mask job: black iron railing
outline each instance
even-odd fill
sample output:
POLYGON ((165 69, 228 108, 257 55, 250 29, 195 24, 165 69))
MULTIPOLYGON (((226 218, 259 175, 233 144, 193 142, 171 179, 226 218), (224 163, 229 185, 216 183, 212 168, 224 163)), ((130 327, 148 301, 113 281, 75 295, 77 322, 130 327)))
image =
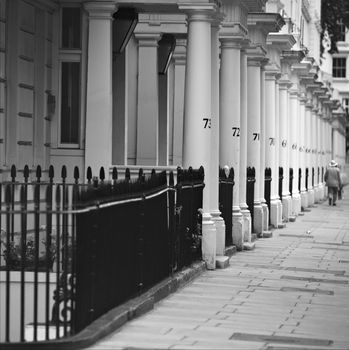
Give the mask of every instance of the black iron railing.
POLYGON ((60 178, 55 179, 52 165, 46 173, 39 166, 34 173, 26 166, 23 171, 23 179, 17 175, 16 167, 12 167, 9 181, 0 182, 0 225, 1 229, 0 258, 0 291, 2 298, 0 312, 0 343, 47 341, 70 336, 85 328, 88 324, 107 311, 149 288, 176 271, 201 257, 201 215, 204 174, 203 168, 186 170, 178 169, 178 180, 175 186, 173 173, 152 173, 146 177, 140 169, 137 179, 131 179, 130 173, 126 168, 125 179, 118 179, 117 168, 113 169, 111 181, 106 181, 104 169, 100 171, 99 178, 93 176, 89 167, 85 183, 79 183, 79 170, 75 167, 73 183, 68 183, 66 167, 62 166, 60 178))
POLYGON ((308 188, 309 184, 308 186, 309 176, 309 169, 310 168, 306 167, 305 172, 305 185, 307 192, 308 190, 308 188))
POLYGON ((266 169, 265 167, 264 186, 264 198, 266 201, 268 207, 269 217, 269 223, 270 221, 270 211, 271 189, 272 173, 271 168, 267 167, 266 169))
POLYGON ((225 222, 225 243, 226 247, 233 245, 232 234, 232 226, 233 224, 232 219, 233 197, 234 175, 234 169, 232 168, 228 169, 228 166, 227 169, 219 168, 219 209, 223 218, 225 222))
POLYGON ((312 168, 312 186, 314 189, 315 179, 315 170, 313 166, 312 168))
POLYGON ((251 224, 252 232, 254 232, 254 185, 256 180, 255 179, 255 168, 253 167, 248 167, 247 170, 246 191, 246 203, 250 212, 251 216, 251 224))
POLYGON ((290 168, 289 171, 289 191, 291 196, 292 196, 293 186, 293 168, 290 168))
POLYGON ((283 168, 281 167, 279 167, 279 179, 278 192, 280 200, 282 200, 283 186, 283 177, 284 179, 283 172, 283 168))
POLYGON ((298 191, 301 192, 301 184, 302 174, 302 170, 300 167, 298 170, 298 191))

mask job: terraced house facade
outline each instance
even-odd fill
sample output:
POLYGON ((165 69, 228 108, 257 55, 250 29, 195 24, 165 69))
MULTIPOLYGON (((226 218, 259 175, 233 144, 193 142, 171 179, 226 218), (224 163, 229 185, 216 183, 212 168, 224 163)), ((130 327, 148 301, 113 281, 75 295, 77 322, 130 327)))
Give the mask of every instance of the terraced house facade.
MULTIPOLYGON (((320 66, 321 0, 110 0, 106 1, 62 0, 0 0, 0 179, 5 182, 11 178, 11 166, 48 169, 51 164, 56 168, 66 165, 69 179, 73 179, 73 170, 76 165, 83 174, 89 165, 94 175, 103 167, 107 170, 106 179, 111 178, 114 165, 123 172, 128 167, 132 174, 141 167, 147 172, 152 168, 176 171, 177 166, 198 168, 203 165, 205 176, 202 209, 203 254, 209 268, 215 268, 215 256, 224 255, 225 226, 219 203, 219 167, 234 167, 235 181, 231 214, 233 244, 242 249, 251 243, 251 234, 263 235, 271 226, 280 227, 326 196, 323 173, 330 160, 334 157, 341 167, 345 165, 345 113, 331 80, 325 78, 320 66), (254 169, 255 179, 252 203, 248 205, 246 193, 247 168, 254 169), (270 192, 266 201, 265 175, 271 176, 270 192)), ((334 60, 336 78, 342 75, 342 56, 340 51, 334 60)))

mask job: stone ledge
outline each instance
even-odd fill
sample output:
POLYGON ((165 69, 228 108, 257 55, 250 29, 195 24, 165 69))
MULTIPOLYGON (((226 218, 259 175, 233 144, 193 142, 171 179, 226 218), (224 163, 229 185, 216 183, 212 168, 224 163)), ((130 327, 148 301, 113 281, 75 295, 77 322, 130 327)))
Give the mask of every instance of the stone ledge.
POLYGON ((225 248, 225 256, 231 257, 232 255, 236 254, 237 250, 235 245, 231 245, 233 246, 229 246, 225 248))
POLYGON ((229 265, 229 259, 231 259, 227 256, 216 256, 216 268, 223 269, 227 268, 229 265))
POLYGON ((254 250, 255 248, 256 243, 254 242, 244 242, 243 245, 243 249, 246 250, 254 250))
POLYGON ((205 262, 201 261, 193 264, 189 267, 160 282, 138 297, 134 298, 111 310, 94 321, 83 330, 76 335, 62 339, 36 342, 23 342, 1 343, 1 350, 20 350, 24 349, 37 350, 60 350, 83 349, 94 344, 99 340, 113 332, 129 321, 153 309, 155 303, 182 287, 205 271, 205 262))
POLYGON ((272 231, 263 231, 261 235, 261 238, 271 238, 273 234, 272 235, 272 231))
POLYGON ((296 216, 290 216, 289 219, 290 222, 295 222, 296 220, 296 216))
POLYGON ((281 223, 283 224, 278 224, 278 229, 282 229, 286 227, 286 223, 281 223))

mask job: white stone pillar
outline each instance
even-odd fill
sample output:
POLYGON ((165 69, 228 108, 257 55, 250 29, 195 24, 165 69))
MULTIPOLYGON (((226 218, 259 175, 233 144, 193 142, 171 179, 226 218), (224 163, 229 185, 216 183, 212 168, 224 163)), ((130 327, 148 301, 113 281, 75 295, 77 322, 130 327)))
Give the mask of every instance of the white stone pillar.
POLYGON ((265 104, 266 108, 265 125, 265 167, 271 168, 271 175, 272 177, 270 199, 270 223, 274 228, 278 228, 279 211, 278 201, 277 186, 274 185, 278 183, 278 162, 276 162, 276 82, 278 71, 274 69, 270 69, 266 68, 265 79, 265 104))
POLYGON ((220 256, 225 256, 225 224, 223 219, 219 210, 219 138, 220 130, 219 123, 220 114, 219 99, 220 95, 219 76, 219 23, 215 21, 212 25, 211 30, 211 53, 212 75, 211 79, 212 83, 212 94, 211 92, 212 100, 211 105, 212 111, 211 134, 212 132, 211 143, 210 166, 210 176, 209 178, 211 183, 209 187, 211 191, 210 196, 210 212, 216 228, 216 254, 220 256))
POLYGON ((251 244, 251 214, 248 208, 246 201, 246 192, 247 170, 247 106, 248 102, 247 97, 247 56, 245 51, 243 50, 240 57, 241 58, 240 65, 240 159, 239 184, 240 206, 243 217, 243 232, 244 242, 251 244))
POLYGON ((85 3, 84 6, 88 14, 88 50, 87 61, 86 118, 85 151, 85 167, 91 166, 93 174, 98 176, 100 168, 102 165, 107 173, 112 160, 112 16, 116 9, 115 4, 107 2, 101 3, 96 1, 85 3))
POLYGON ((317 171, 317 134, 316 129, 317 131, 317 116, 316 114, 318 110, 317 105, 315 107, 313 103, 312 116, 312 123, 311 127, 312 133, 312 171, 311 173, 313 177, 314 200, 314 204, 318 202, 318 192, 317 171))
MULTIPOLYGON (((268 206, 264 197, 265 191, 265 167, 266 169, 265 160, 265 147, 266 139, 265 135, 266 123, 266 114, 265 107, 266 109, 265 96, 265 74, 264 63, 261 68, 261 117, 260 140, 260 189, 261 203, 263 211, 263 231, 268 231, 269 229, 269 210, 268 206)), ((269 231, 267 234, 271 234, 269 231)))
POLYGON ((182 165, 183 130, 184 101, 185 74, 186 56, 186 39, 176 39, 176 47, 173 55, 174 67, 174 101, 173 105, 174 111, 173 139, 173 165, 182 165))
POLYGON ((283 77, 279 82, 280 98, 280 106, 279 112, 280 126, 279 130, 280 146, 279 158, 280 166, 283 170, 282 191, 282 206, 283 210, 282 215, 284 221, 288 222, 290 218, 291 214, 292 205, 291 198, 289 190, 289 146, 290 144, 288 134, 289 115, 290 111, 289 106, 289 95, 288 90, 291 85, 291 83, 287 78, 283 77))
POLYGON ((240 160, 240 135, 241 131, 240 118, 240 103, 241 99, 240 88, 240 44, 232 38, 227 38, 221 37, 221 52, 220 91, 220 105, 221 111, 220 116, 221 120, 220 131, 220 167, 227 165, 234 168, 235 175, 235 182, 233 194, 233 206, 232 210, 233 222, 233 243, 239 251, 243 249, 243 217, 240 208, 239 186, 240 160))
MULTIPOLYGON (((206 177, 210 175, 211 133, 212 114, 211 107, 211 54, 211 26, 212 16, 217 6, 211 3, 206 5, 180 5, 179 8, 187 13, 188 28, 187 47, 187 64, 185 84, 184 130, 183 145, 183 166, 197 168, 202 165, 205 170, 206 177)), ((205 179, 206 186, 204 190, 203 201, 202 238, 202 252, 204 260, 208 269, 214 269, 216 261, 216 229, 210 213, 211 206, 209 196, 211 192, 211 180, 205 179)))
POLYGON ((260 178, 261 170, 260 163, 261 159, 260 155, 261 149, 260 141, 261 125, 261 60, 257 58, 252 57, 248 57, 247 66, 247 78, 248 94, 247 99, 248 103, 247 112, 247 166, 255 167, 256 179, 254 191, 254 215, 253 220, 254 232, 261 236, 263 229, 264 220, 263 215, 263 208, 261 202, 261 196, 260 191, 262 178, 260 178))
POLYGON ((283 218, 282 214, 283 210, 282 201, 282 195, 283 194, 279 195, 279 173, 280 163, 279 158, 281 145, 280 134, 280 89, 279 82, 280 74, 276 82, 276 91, 275 120, 276 118, 275 125, 275 169, 274 182, 272 182, 272 185, 275 186, 274 191, 277 196, 277 200, 276 200, 278 208, 278 228, 285 228, 286 224, 283 223, 283 218))
POLYGON ((159 120, 159 96, 158 63, 157 65, 158 57, 157 51, 158 49, 158 42, 161 38, 161 34, 157 33, 136 33, 135 37, 138 41, 138 79, 137 102, 137 140, 136 165, 158 165, 158 149, 159 135, 158 130, 159 120))
POLYGON ((306 178, 306 123, 305 108, 306 98, 304 94, 300 98, 300 118, 299 127, 300 125, 299 132, 300 139, 299 150, 299 166, 301 170, 301 210, 304 211, 308 206, 308 195, 305 182, 306 178))
MULTIPOLYGON (((313 206, 314 204, 314 191, 312 183, 312 168, 313 164, 312 159, 312 107, 313 107, 310 99, 308 99, 305 106, 305 121, 306 143, 306 152, 305 150, 306 158, 306 166, 308 169, 308 206, 313 206)), ((309 93, 308 96, 309 98, 309 93)))
POLYGON ((299 126, 298 122, 299 118, 298 97, 298 86, 295 82, 290 93, 290 116, 289 120, 290 142, 290 166, 293 170, 292 191, 292 215, 296 217, 299 213, 300 203, 300 196, 298 188, 298 140, 299 126))

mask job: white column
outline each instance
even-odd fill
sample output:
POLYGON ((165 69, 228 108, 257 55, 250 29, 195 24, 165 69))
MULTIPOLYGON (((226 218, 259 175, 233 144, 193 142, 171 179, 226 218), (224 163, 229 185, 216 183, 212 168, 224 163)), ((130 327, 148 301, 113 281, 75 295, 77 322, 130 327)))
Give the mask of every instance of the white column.
POLYGON ((212 112, 211 114, 212 118, 211 126, 212 130, 210 162, 210 175, 209 179, 211 183, 209 187, 211 191, 210 196, 210 212, 216 228, 216 255, 225 256, 225 224, 223 219, 219 210, 219 139, 220 127, 219 123, 220 113, 219 98, 220 94, 219 77, 219 23, 213 22, 211 29, 211 53, 212 75, 211 79, 212 83, 212 100, 211 104, 212 112))
POLYGON ((303 93, 300 99, 300 118, 299 127, 300 125, 299 132, 300 137, 299 152, 299 166, 301 170, 301 210, 304 211, 308 206, 308 194, 305 186, 306 174, 306 144, 305 146, 306 140, 306 130, 305 107, 306 99, 303 93))
POLYGON ((318 108, 313 106, 312 113, 312 121, 311 125, 312 135, 312 164, 311 179, 313 175, 313 179, 314 199, 314 203, 318 203, 318 192, 317 171, 317 131, 316 133, 317 127, 317 116, 316 114, 318 110, 318 108))
POLYGON ((221 62, 220 81, 221 87, 220 104, 221 112, 220 116, 221 120, 220 131, 220 167, 227 165, 234 168, 235 176, 235 181, 233 197, 233 206, 232 210, 233 222, 233 243, 239 251, 243 249, 243 219, 240 208, 239 186, 240 160, 240 134, 241 130, 240 119, 240 103, 241 99, 240 90, 240 44, 231 38, 221 38, 221 62))
POLYGON ((282 193, 282 203, 283 211, 282 216, 285 221, 288 222, 291 215, 291 199, 289 189, 289 146, 290 144, 288 135, 289 113, 289 95, 288 90, 291 84, 289 80, 285 79, 279 80, 280 98, 280 107, 279 112, 280 124, 280 147, 279 158, 280 166, 283 170, 282 193))
POLYGON ((299 118, 298 97, 298 89, 296 84, 290 92, 290 116, 289 120, 290 140, 290 166, 293 170, 292 191, 292 215, 297 216, 299 212, 298 208, 300 207, 300 195, 298 189, 298 135, 299 131, 298 122, 299 118))
POLYGON ((158 134, 159 102, 158 69, 157 58, 158 42, 161 38, 161 35, 157 33, 138 33, 134 35, 138 41, 138 79, 137 102, 137 138, 136 165, 158 165, 158 145, 159 139, 158 134))
POLYGON ((174 78, 175 82, 174 93, 174 102, 173 106, 174 110, 173 141, 173 165, 182 165, 183 130, 184 101, 185 72, 186 56, 186 39, 176 39, 176 47, 173 55, 174 65, 174 78))
POLYGON ((279 158, 281 146, 280 133, 280 91, 279 80, 280 75, 276 81, 276 93, 275 116, 275 171, 274 180, 271 185, 274 186, 274 190, 277 196, 278 216, 277 220, 278 224, 278 228, 285 228, 286 224, 283 223, 283 218, 282 214, 283 212, 283 208, 281 198, 282 200, 282 193, 279 197, 279 173, 280 163, 279 158))
POLYGON ((313 164, 312 159, 312 107, 313 107, 310 99, 308 99, 306 104, 305 107, 305 121, 306 143, 306 149, 305 153, 306 155, 306 166, 308 169, 308 206, 313 206, 314 204, 314 191, 312 183, 312 168, 313 164))
POLYGON ((265 135, 266 123, 266 115, 265 110, 266 106, 265 101, 265 72, 264 65, 262 65, 261 70, 261 91, 260 89, 261 96, 260 129, 260 193, 261 199, 260 199, 263 211, 263 231, 269 231, 269 210, 268 206, 264 197, 265 187, 265 147, 266 139, 265 135))
MULTIPOLYGON (((215 8, 214 3, 201 8, 200 6, 180 5, 179 8, 187 12, 188 16, 187 68, 186 72, 185 89, 184 123, 183 156, 183 166, 197 168, 202 165, 205 169, 206 177, 210 175, 210 171, 211 127, 211 51, 211 17, 215 8)), ((208 269, 214 269, 216 261, 216 229, 210 213, 210 200, 209 196, 211 192, 210 186, 212 181, 205 179, 206 186, 204 192, 203 198, 202 243, 202 253, 208 269)))
POLYGON ((270 223, 274 228, 278 228, 279 209, 277 199, 278 201, 277 186, 274 185, 278 183, 278 162, 276 162, 276 81, 278 72, 274 70, 268 70, 267 68, 265 75, 265 104, 266 108, 265 127, 265 167, 271 168, 271 175, 272 177, 270 199, 270 223))
POLYGON ((247 97, 247 56, 245 51, 241 51, 240 56, 241 61, 240 62, 240 170, 238 175, 239 179, 239 190, 240 204, 241 212, 243 216, 243 236, 245 242, 251 244, 251 214, 246 203, 246 192, 247 170, 247 106, 248 102, 247 97))
POLYGON ((89 14, 88 37, 88 60, 87 64, 86 119, 85 152, 85 167, 90 166, 94 175, 98 175, 100 167, 103 166, 107 174, 112 158, 112 30, 112 16, 116 9, 115 4, 110 3, 90 2, 85 4, 85 8, 89 14))
POLYGON ((248 103, 247 112, 247 166, 255 167, 256 179, 254 191, 254 215, 253 220, 254 232, 261 235, 263 231, 263 208, 261 202, 261 196, 260 191, 262 178, 260 178, 261 170, 260 163, 261 159, 260 155, 261 149, 260 141, 261 125, 261 64, 259 59, 253 59, 253 57, 248 57, 247 66, 247 78, 248 94, 247 99, 248 103))

